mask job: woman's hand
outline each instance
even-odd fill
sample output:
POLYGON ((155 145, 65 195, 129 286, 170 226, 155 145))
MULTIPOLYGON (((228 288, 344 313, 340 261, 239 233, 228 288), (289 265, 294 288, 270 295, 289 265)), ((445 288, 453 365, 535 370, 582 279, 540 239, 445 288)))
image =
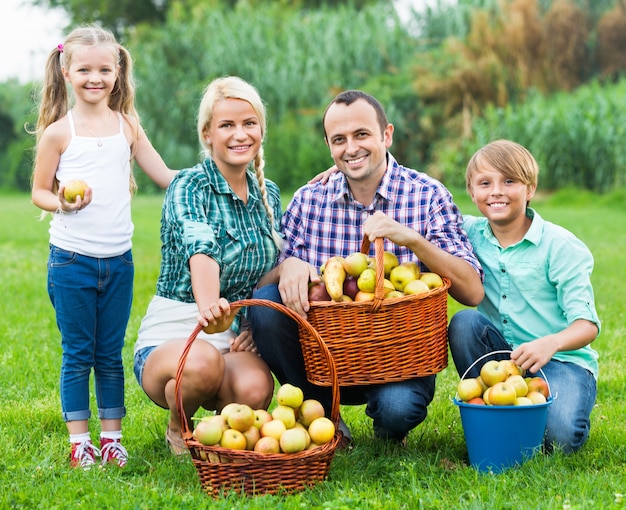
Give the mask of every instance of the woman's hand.
POLYGON ((199 311, 197 318, 198 322, 203 326, 203 331, 208 334, 220 333, 227 330, 231 325, 236 314, 231 312, 230 306, 227 300, 223 298, 220 298, 217 303, 213 303, 199 311))
POLYGON ((336 165, 333 166, 322 172, 318 174, 308 181, 308 184, 313 184, 319 181, 323 184, 326 184, 332 174, 339 171, 336 165))
POLYGON ((253 340, 252 336, 252 332, 248 329, 242 331, 238 336, 231 340, 230 350, 231 352, 246 351, 250 352, 257 353, 257 348, 253 340))

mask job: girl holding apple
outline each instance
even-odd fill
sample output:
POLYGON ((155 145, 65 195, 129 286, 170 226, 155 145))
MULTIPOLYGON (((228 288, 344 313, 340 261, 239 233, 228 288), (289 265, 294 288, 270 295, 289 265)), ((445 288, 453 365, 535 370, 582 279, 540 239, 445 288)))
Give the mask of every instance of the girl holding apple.
POLYGON ((130 204, 135 185, 131 169, 132 158, 161 187, 166 188, 175 173, 168 168, 151 144, 141 126, 135 108, 131 56, 123 46, 119 45, 111 33, 95 25, 76 28, 49 54, 36 127, 37 150, 32 187, 32 202, 46 213, 51 212, 48 272, 48 292, 55 310, 63 348, 60 388, 63 417, 69 431, 72 448, 70 460, 72 466, 90 467, 100 455, 103 463, 114 462, 121 466, 126 465, 127 453, 121 443, 121 420, 125 416, 122 348, 131 308, 134 272, 131 248, 133 227, 130 204), (88 431, 89 407, 89 379, 92 368, 94 372, 98 412, 101 424, 100 449, 93 445, 88 431), (89 184, 72 190, 72 184, 82 180, 89 184), (70 106, 67 84, 71 86, 73 102, 70 106))
MULTIPOLYGON (((541 368, 549 383, 554 400, 549 407, 545 442, 546 452, 558 447, 568 454, 577 450, 587 441, 590 428, 590 415, 595 402, 598 371, 597 354, 590 346, 599 333, 600 325, 594 303, 594 295, 590 279, 593 267, 593 258, 588 248, 570 232, 545 220, 528 205, 537 190, 538 165, 531 153, 519 144, 506 140, 497 140, 478 150, 469 161, 466 173, 467 190, 484 218, 465 216, 464 226, 485 273, 484 283, 485 297, 476 310, 460 311, 452 317, 448 332, 451 352, 458 372, 462 375, 475 360, 492 351, 511 350, 510 358, 530 375, 536 375, 541 368)), ((481 367, 477 366, 467 376, 476 377, 481 367)))
POLYGON ((232 317, 228 302, 251 297, 254 285, 276 262, 281 242, 278 232, 281 210, 279 187, 264 177, 263 141, 266 128, 265 108, 255 87, 235 76, 215 79, 207 88, 200 105, 197 129, 200 143, 206 157, 202 163, 181 171, 172 182, 166 193, 161 220, 162 259, 156 292, 142 321, 135 347, 135 374, 144 391, 158 405, 171 411, 165 438, 174 454, 187 452, 175 403, 175 381, 179 359, 188 337, 199 322, 205 327, 192 346, 183 374, 182 394, 186 416, 191 417, 200 407, 219 410, 232 401, 255 408, 267 408, 273 395, 273 379, 267 364, 259 357, 245 318, 232 317))

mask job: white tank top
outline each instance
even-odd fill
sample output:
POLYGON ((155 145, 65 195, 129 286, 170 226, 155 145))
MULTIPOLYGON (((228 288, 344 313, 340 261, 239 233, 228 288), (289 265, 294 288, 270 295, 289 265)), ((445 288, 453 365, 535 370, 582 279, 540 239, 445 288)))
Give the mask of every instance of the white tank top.
POLYGON ((60 159, 56 175, 61 185, 71 180, 80 179, 86 181, 93 191, 92 202, 82 210, 70 213, 56 212, 50 224, 50 242, 57 247, 91 257, 103 258, 121 255, 130 249, 132 245, 133 224, 131 218, 129 179, 131 170, 130 147, 124 132, 124 122, 121 114, 117 113, 120 130, 118 134, 101 138, 77 136, 71 110, 67 113, 71 131, 71 140, 60 159))

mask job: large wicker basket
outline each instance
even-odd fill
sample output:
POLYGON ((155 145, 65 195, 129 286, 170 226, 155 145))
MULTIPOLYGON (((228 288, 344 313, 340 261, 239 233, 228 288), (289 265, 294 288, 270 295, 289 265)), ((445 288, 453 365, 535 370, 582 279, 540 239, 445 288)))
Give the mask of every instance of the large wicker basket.
MULTIPOLYGON (((375 300, 367 302, 311 302, 307 320, 324 340, 335 362, 339 386, 367 385, 399 381, 435 374, 446 368, 448 361, 447 334, 447 293, 451 281, 443 277, 444 285, 421 295, 413 295, 384 300, 384 246, 382 237, 375 240, 376 281, 375 300)), ((311 330, 300 328, 300 337, 308 379, 314 384, 330 386, 332 382, 324 359, 311 330)), ((365 237, 360 251, 369 254, 370 241, 365 237)))
POLYGON ((338 430, 339 414, 339 390, 334 362, 323 340, 313 327, 298 315, 284 306, 267 300, 247 299, 231 303, 231 309, 235 311, 243 307, 255 305, 273 308, 285 313, 297 321, 302 331, 306 331, 314 343, 322 358, 326 360, 326 369, 329 373, 332 387, 332 400, 331 419, 335 423, 336 431, 334 438, 328 443, 317 448, 292 454, 268 454, 251 451, 233 450, 217 446, 206 446, 194 439, 185 415, 181 390, 184 368, 191 347, 201 329, 198 325, 190 336, 180 357, 175 382, 176 402, 178 413, 181 419, 183 437, 189 450, 203 489, 210 495, 217 497, 230 492, 243 493, 250 495, 263 494, 290 493, 303 490, 325 480, 328 475, 332 459, 342 436, 338 430))

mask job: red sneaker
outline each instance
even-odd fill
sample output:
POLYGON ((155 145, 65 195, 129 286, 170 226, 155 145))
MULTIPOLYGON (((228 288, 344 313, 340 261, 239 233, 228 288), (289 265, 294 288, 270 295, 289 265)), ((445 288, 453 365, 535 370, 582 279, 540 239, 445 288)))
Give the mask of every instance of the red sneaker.
POLYGON ((117 464, 120 468, 126 465, 128 458, 127 450, 122 446, 120 441, 101 437, 100 442, 101 459, 103 465, 109 463, 117 464))
POLYGON ((87 440, 82 442, 72 443, 72 448, 70 456, 70 463, 71 467, 81 467, 84 469, 88 469, 96 463, 96 457, 100 456, 100 450, 92 444, 91 440, 87 440))

